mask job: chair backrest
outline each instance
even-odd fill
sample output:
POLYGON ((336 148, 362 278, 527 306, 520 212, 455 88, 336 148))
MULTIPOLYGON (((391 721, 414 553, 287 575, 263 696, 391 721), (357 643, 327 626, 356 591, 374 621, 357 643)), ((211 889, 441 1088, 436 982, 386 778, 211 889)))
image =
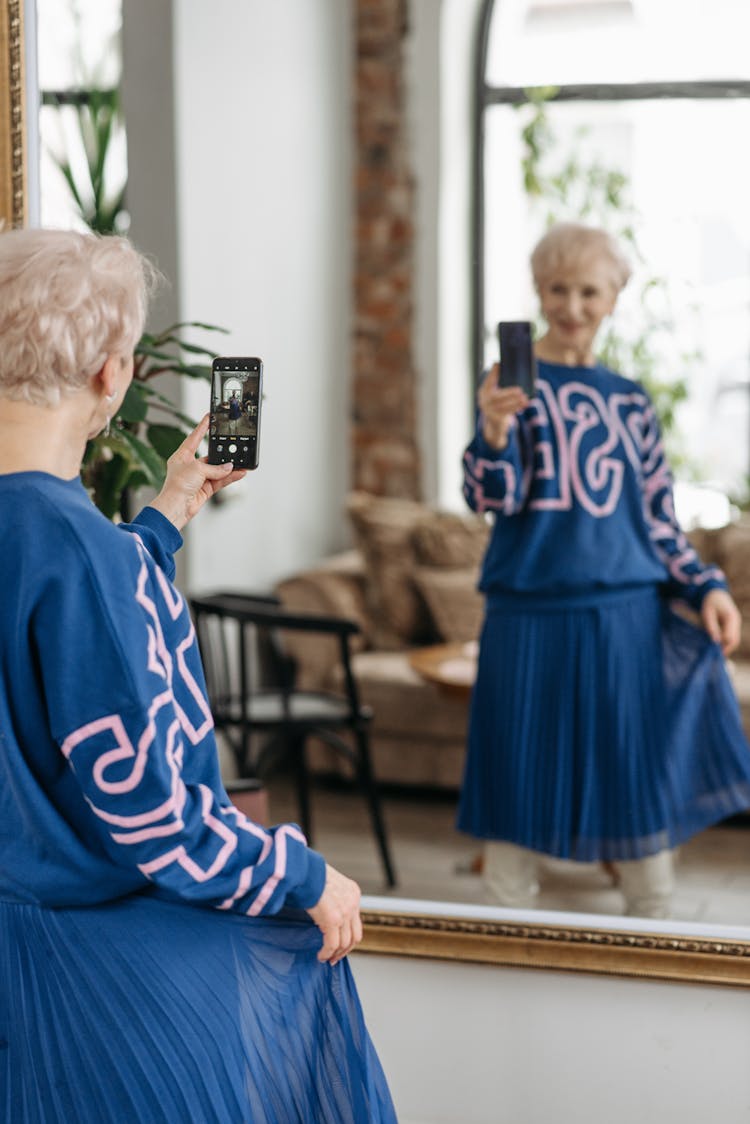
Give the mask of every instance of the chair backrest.
POLYGON ((264 628, 242 619, 242 610, 252 606, 278 606, 278 599, 264 595, 222 593, 201 597, 190 597, 189 602, 203 662, 210 702, 217 722, 230 717, 244 717, 247 694, 268 686, 282 688, 288 684, 289 668, 279 642, 271 628, 264 628))

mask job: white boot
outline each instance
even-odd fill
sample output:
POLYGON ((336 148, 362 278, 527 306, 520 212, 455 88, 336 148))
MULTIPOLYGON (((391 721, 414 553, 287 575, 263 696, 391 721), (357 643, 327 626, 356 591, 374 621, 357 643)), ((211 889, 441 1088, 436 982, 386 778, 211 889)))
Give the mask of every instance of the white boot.
POLYGON ((649 918, 668 918, 671 914, 671 902, 674 889, 674 878, 673 859, 671 851, 666 850, 640 860, 621 862, 614 864, 620 876, 620 887, 625 899, 625 915, 649 918))
POLYGON ((501 841, 487 841, 484 850, 484 885, 491 903, 511 908, 529 908, 535 904, 539 888, 537 880, 537 857, 535 853, 512 843, 501 841))

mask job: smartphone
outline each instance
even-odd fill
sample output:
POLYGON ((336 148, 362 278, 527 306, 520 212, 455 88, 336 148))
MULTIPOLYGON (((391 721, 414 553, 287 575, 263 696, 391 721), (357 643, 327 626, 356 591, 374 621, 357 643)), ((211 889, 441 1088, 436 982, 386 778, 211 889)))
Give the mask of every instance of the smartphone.
POLYGON ((500 355, 500 369, 498 385, 502 387, 519 386, 530 398, 534 396, 537 369, 535 356, 533 350, 532 326, 529 321, 511 321, 498 323, 498 336, 500 355))
POLYGON ((258 467, 263 365, 258 357, 216 357, 212 364, 208 462, 212 464, 233 463, 236 468, 253 469, 258 467))

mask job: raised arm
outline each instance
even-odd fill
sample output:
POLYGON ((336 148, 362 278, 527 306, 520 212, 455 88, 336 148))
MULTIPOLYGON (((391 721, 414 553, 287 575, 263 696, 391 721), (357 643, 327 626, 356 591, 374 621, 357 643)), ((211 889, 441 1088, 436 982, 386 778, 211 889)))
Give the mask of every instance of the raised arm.
POLYGON ((297 826, 285 823, 269 831, 248 820, 229 801, 220 781, 213 730, 193 626, 186 605, 136 538, 126 563, 113 558, 106 573, 96 573, 96 559, 78 559, 79 580, 50 591, 42 600, 35 621, 35 642, 44 683, 51 730, 84 798, 82 832, 94 848, 103 850, 114 864, 134 871, 134 887, 152 882, 162 894, 210 907, 255 915, 273 913, 284 906, 306 909, 317 905, 324 890, 326 874, 323 858, 310 849, 297 826), (74 635, 77 652, 90 654, 81 666, 71 667, 65 648, 74 635))
POLYGON ((501 388, 497 386, 498 365, 494 365, 481 383, 477 397, 477 424, 474 438, 466 450, 463 458, 464 474, 463 494, 469 507, 476 512, 497 511, 507 515, 517 512, 523 505, 527 487, 527 476, 524 472, 517 414, 528 405, 528 398, 520 388, 501 388))

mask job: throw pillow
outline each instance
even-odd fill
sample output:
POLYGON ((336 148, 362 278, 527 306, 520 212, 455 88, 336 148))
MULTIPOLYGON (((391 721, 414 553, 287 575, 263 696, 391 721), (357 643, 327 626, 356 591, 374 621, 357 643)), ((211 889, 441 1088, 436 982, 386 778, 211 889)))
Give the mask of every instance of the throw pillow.
POLYGON ((348 498, 347 509, 354 531, 356 542, 364 558, 366 573, 366 596, 373 634, 372 639, 375 647, 391 649, 414 643, 427 643, 433 639, 430 617, 413 579, 416 556, 412 535, 414 530, 427 515, 427 509, 418 501, 376 496, 362 492, 353 492, 348 498))
POLYGON ((440 639, 446 642, 465 642, 478 639, 484 613, 484 597, 477 589, 478 569, 474 567, 455 568, 418 566, 414 572, 414 580, 428 607, 437 633, 440 639))
POLYGON ((462 515, 445 512, 430 512, 414 527, 413 540, 417 560, 420 564, 428 566, 462 568, 473 568, 478 571, 488 544, 491 526, 483 517, 474 515, 462 515))

